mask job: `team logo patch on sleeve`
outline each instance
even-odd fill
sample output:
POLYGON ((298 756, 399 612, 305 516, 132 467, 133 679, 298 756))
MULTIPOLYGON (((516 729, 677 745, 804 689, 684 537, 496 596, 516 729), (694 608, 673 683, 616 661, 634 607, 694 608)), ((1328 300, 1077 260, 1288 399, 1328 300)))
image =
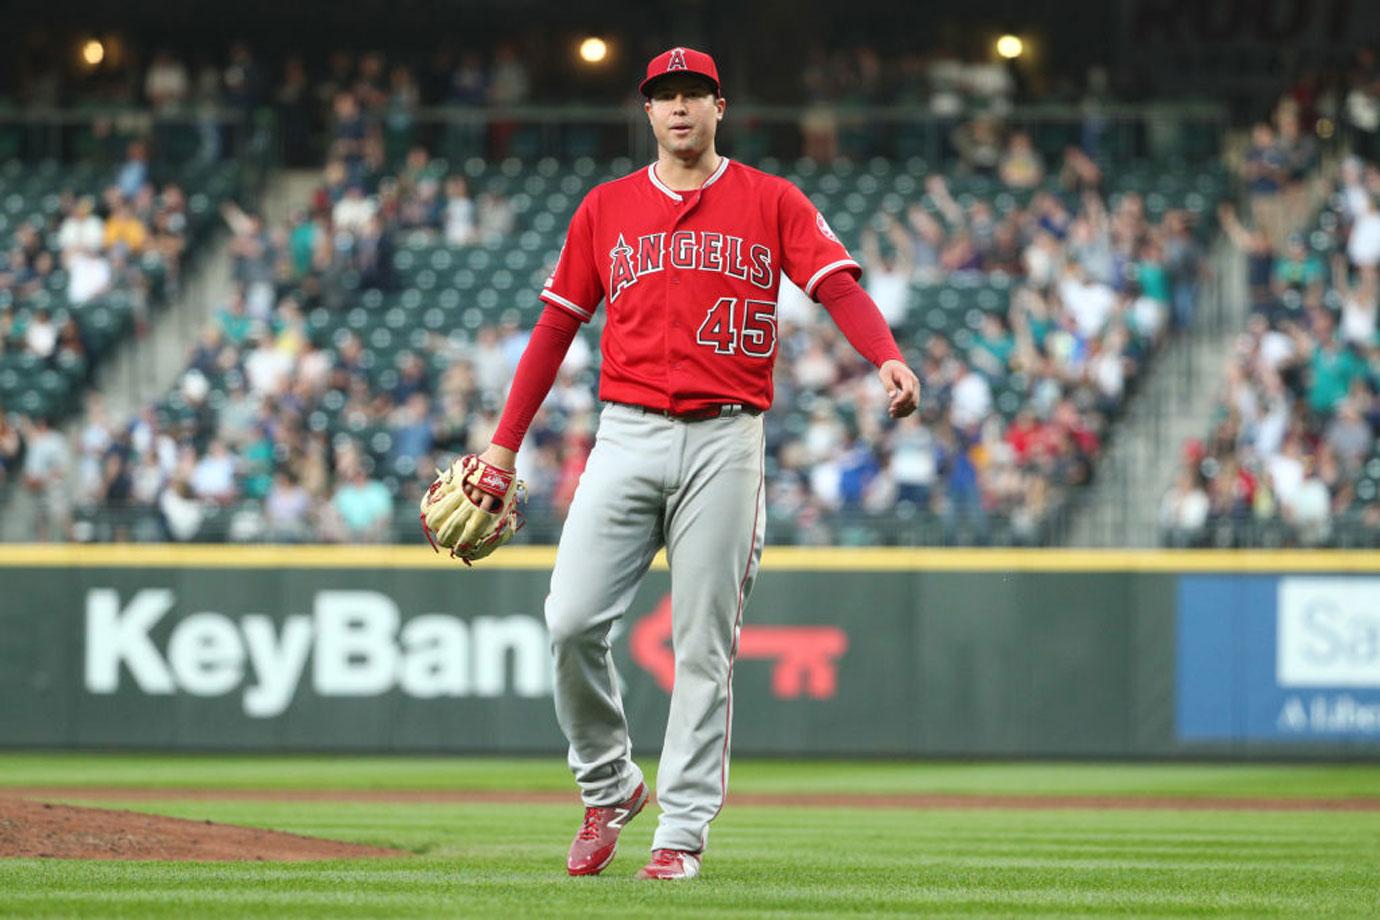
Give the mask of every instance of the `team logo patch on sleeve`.
POLYGON ((818 229, 823 236, 835 243, 840 242, 821 213, 817 211, 816 216, 816 224, 818 229))

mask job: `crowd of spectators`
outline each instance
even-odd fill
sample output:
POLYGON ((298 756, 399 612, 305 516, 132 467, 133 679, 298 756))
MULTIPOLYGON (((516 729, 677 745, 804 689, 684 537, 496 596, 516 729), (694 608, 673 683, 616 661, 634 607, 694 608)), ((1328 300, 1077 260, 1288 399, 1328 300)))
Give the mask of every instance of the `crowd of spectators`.
MULTIPOLYGON (((880 382, 815 305, 787 284, 780 305, 775 411, 768 416, 769 502, 774 538, 799 542, 908 540, 1040 542, 1049 517, 1071 490, 1089 481, 1108 427, 1140 368, 1176 322, 1189 323, 1202 253, 1185 214, 1172 211, 1153 222, 1139 195, 1106 196, 1095 164, 1072 151, 1061 168, 1066 186, 1031 194, 1028 206, 977 197, 958 202, 938 175, 925 182, 925 194, 901 213, 881 216, 861 234, 866 283, 923 379, 923 413, 900 423, 888 422, 880 382), (1009 292, 1010 309, 988 312, 976 330, 917 333, 918 292, 941 283, 993 284, 1009 292), (996 398, 1004 392, 1019 400, 1002 412, 996 398)), ((471 199, 464 179, 416 147, 391 171, 365 131, 357 144, 349 131, 336 144, 309 209, 276 227, 232 205, 223 210, 232 235, 235 291, 191 351, 176 394, 120 424, 93 405, 76 448, 85 537, 111 526, 125 539, 204 538, 367 541, 397 539, 434 467, 487 444, 528 333, 501 307, 473 332, 416 330, 390 367, 379 367, 366 330, 338 330, 328 339, 313 332, 310 315, 356 308, 364 290, 388 290, 393 253, 399 245, 501 243, 517 229, 511 210, 495 195, 471 199)), ((578 337, 518 459, 529 488, 529 536, 553 539, 589 452, 596 423, 597 354, 592 338, 578 337)), ((998 195, 1043 177, 1044 166, 1016 137, 995 168, 998 195)))
MULTIPOLYGON (((1008 195, 1000 208, 992 198, 972 196, 961 206, 938 175, 927 179, 925 196, 900 214, 881 214, 861 235, 864 283, 900 340, 922 342, 917 364, 926 398, 918 421, 883 427, 867 374, 829 327, 813 328, 823 342, 800 349, 792 365, 805 381, 837 372, 846 383, 831 402, 860 401, 851 433, 835 423, 836 437, 823 436, 832 423, 826 410, 807 438, 814 491, 827 507, 853 506, 878 511, 898 501, 938 515, 949 533, 963 531, 965 540, 1002 539, 1036 543, 1049 514, 1077 487, 1090 481, 1103 442, 1138 373, 1169 333, 1192 325, 1205 257, 1191 213, 1172 209, 1152 221, 1139 194, 1106 195, 1097 165, 1073 148, 1062 163, 1057 190, 1038 190, 1023 207, 1008 195), (923 299, 916 292, 956 283, 981 284, 996 280, 1011 292, 1009 311, 985 311, 977 330, 922 330, 923 299), (998 392, 1017 399, 998 412, 998 392)), ((1002 191, 1037 186, 1045 179, 1043 162, 1017 133, 990 165, 1002 191)), ((783 335, 783 359, 791 353, 792 341, 783 335)))
MULTIPOLYGON (((490 43, 485 49, 443 47, 428 55, 338 50, 311 59, 297 52, 269 58, 242 41, 231 44, 222 57, 189 59, 164 48, 124 56, 121 66, 109 65, 77 82, 57 68, 32 74, 20 83, 19 102, 43 107, 70 104, 95 97, 112 106, 144 107, 158 124, 201 124, 203 154, 215 157, 226 139, 216 113, 253 117, 269 110, 276 115, 281 151, 290 166, 319 164, 343 105, 356 105, 363 120, 379 125, 391 160, 417 142, 439 150, 442 141, 468 145, 491 159, 512 155, 518 124, 506 120, 446 126, 421 116, 422 109, 481 106, 503 109, 537 99, 607 104, 636 99, 632 86, 598 70, 577 74, 570 48, 551 49, 548 36, 528 36, 519 41, 490 43)), ((940 133, 935 155, 981 148, 986 133, 1031 93, 1018 63, 994 58, 989 48, 966 58, 946 49, 885 55, 865 44, 804 53, 798 73, 771 82, 744 76, 733 84, 732 97, 739 102, 787 102, 801 105, 800 151, 822 163, 843 155, 875 155, 886 131, 850 120, 849 111, 861 105, 907 105, 923 112, 940 133)), ((1095 67, 1078 88, 1047 89, 1041 96, 1079 105, 1088 116, 1078 141, 1090 150, 1096 148, 1101 105, 1110 97, 1107 70, 1095 67)), ((743 122, 734 128, 744 146, 780 147, 782 138, 743 122)))
POLYGON ((1376 436, 1380 429, 1380 340, 1377 336, 1377 302, 1380 291, 1380 167, 1355 155, 1343 161, 1335 181, 1325 187, 1312 161, 1291 144, 1286 126, 1297 115, 1290 97, 1282 107, 1278 137, 1265 125, 1257 125, 1242 169, 1252 197, 1247 221, 1225 206, 1220 217, 1227 233, 1244 255, 1251 319, 1229 355, 1208 438, 1187 444, 1179 478, 1161 502, 1161 527, 1167 544, 1188 546, 1299 545, 1371 544, 1380 526, 1375 480, 1380 479, 1376 436), (1321 197, 1323 205, 1315 217, 1312 205, 1321 197))
POLYGON ((219 536, 242 539, 371 541, 393 538, 394 498, 406 504, 440 458, 439 450, 461 451, 478 442, 476 418, 496 422, 494 411, 522 345, 514 342, 515 326, 484 327, 471 342, 438 334, 399 356, 392 382, 381 384, 372 355, 357 332, 343 333, 332 341, 314 341, 305 319, 312 310, 339 312, 356 305, 362 290, 387 291, 396 240, 464 245, 499 240, 513 231, 513 213, 502 195, 470 197, 466 181, 416 147, 397 170, 388 170, 369 129, 355 143, 346 137, 337 143, 309 207, 277 226, 231 202, 221 207, 230 234, 233 291, 191 348, 176 393, 126 422, 107 417, 99 398, 92 399, 76 446, 78 539, 109 534, 128 539, 189 539, 211 535, 207 521, 218 518, 219 536), (360 438, 328 433, 314 421, 325 408, 352 427, 386 431, 392 446, 372 453, 360 438))
POLYGON ((150 180, 145 144, 134 142, 99 198, 65 188, 57 191, 55 208, 43 216, 32 215, 15 226, 0 271, 0 349, 20 344, 47 360, 57 347, 80 348, 71 319, 61 331, 50 327, 51 313, 42 307, 44 293, 56 290, 68 304, 80 306, 114 290, 127 291, 141 307, 147 301, 149 271, 156 271, 175 289, 187 232, 186 198, 180 186, 170 182, 160 187, 150 180), (28 322, 15 322, 15 309, 30 305, 40 306, 28 322))
MULTIPOLYGON (((81 309, 115 292, 123 295, 137 329, 146 322, 151 296, 175 294, 188 238, 187 198, 177 183, 157 184, 151 180, 146 145, 134 142, 98 194, 86 194, 61 186, 53 190, 50 205, 16 220, 0 258, 0 363, 19 368, 30 381, 45 369, 60 369, 81 382, 88 381, 97 355, 87 327, 77 320, 81 309)), ((0 486, 19 482, 35 494, 40 510, 39 533, 64 533, 70 502, 63 496, 69 459, 61 436, 47 418, 34 418, 0 409, 0 486)))

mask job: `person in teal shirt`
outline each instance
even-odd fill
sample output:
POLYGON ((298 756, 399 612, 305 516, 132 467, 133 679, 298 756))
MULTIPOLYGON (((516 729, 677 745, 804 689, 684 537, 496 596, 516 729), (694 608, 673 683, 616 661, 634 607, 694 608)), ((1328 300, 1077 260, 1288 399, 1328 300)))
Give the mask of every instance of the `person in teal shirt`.
POLYGON ((345 465, 342 474, 343 481, 338 487, 331 503, 345 525, 348 539, 355 542, 379 542, 386 536, 392 513, 392 498, 386 487, 380 482, 368 479, 357 460, 345 465))
POLYGON ((236 288, 231 294, 229 303, 217 313, 217 323, 227 341, 237 346, 242 346, 248 338, 253 322, 247 310, 242 289, 236 288))
POLYGON ((1277 293, 1290 289, 1296 290, 1301 293, 1308 289, 1321 284, 1324 278, 1324 266, 1322 261, 1316 254, 1309 252, 1302 234, 1290 234, 1284 253, 1276 260, 1273 270, 1272 280, 1277 293))
POLYGON ((1157 241, 1151 240, 1145 243, 1141 250, 1140 261, 1136 263, 1135 281, 1143 294, 1168 307, 1171 301, 1171 289, 1169 276, 1164 264, 1162 249, 1157 241))
POLYGON ((315 251, 319 237, 322 232, 317 220, 299 212, 295 217, 289 240, 289 247, 294 275, 298 279, 308 276, 313 266, 315 251))
POLYGON ((1319 335, 1320 340, 1313 350, 1310 361, 1311 376, 1308 392, 1309 406, 1314 412, 1325 415, 1331 414, 1348 393, 1353 380, 1365 374, 1366 366, 1351 349, 1341 346, 1330 326, 1319 335))
POLYGON ((1004 320, 1000 315, 990 313, 983 316, 980 327, 969 353, 970 361, 991 379, 1000 379, 1005 376, 1015 349, 1015 341, 1004 320))

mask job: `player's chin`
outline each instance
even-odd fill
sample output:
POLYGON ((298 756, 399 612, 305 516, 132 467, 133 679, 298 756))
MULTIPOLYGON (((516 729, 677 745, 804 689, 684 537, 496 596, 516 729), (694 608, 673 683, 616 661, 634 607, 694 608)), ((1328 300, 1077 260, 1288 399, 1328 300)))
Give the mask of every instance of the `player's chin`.
POLYGON ((673 153, 693 153, 704 148, 697 133, 693 132, 686 134, 676 134, 668 132, 663 142, 665 147, 673 153))

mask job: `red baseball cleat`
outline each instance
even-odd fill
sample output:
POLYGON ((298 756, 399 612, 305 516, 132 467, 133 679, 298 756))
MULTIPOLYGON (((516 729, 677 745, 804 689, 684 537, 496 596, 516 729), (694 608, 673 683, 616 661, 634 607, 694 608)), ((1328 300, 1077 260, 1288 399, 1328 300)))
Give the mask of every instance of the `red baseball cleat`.
POLYGON ((623 802, 612 806, 594 806, 586 807, 583 825, 573 841, 569 851, 567 868, 570 876, 595 875, 602 871, 614 858, 619 835, 623 827, 643 809, 650 797, 645 783, 639 785, 630 798, 623 802))
POLYGON ((651 861, 638 872, 637 878, 642 879, 667 880, 687 880, 696 877, 699 873, 701 858, 699 854, 673 849, 658 849, 653 851, 651 861))

